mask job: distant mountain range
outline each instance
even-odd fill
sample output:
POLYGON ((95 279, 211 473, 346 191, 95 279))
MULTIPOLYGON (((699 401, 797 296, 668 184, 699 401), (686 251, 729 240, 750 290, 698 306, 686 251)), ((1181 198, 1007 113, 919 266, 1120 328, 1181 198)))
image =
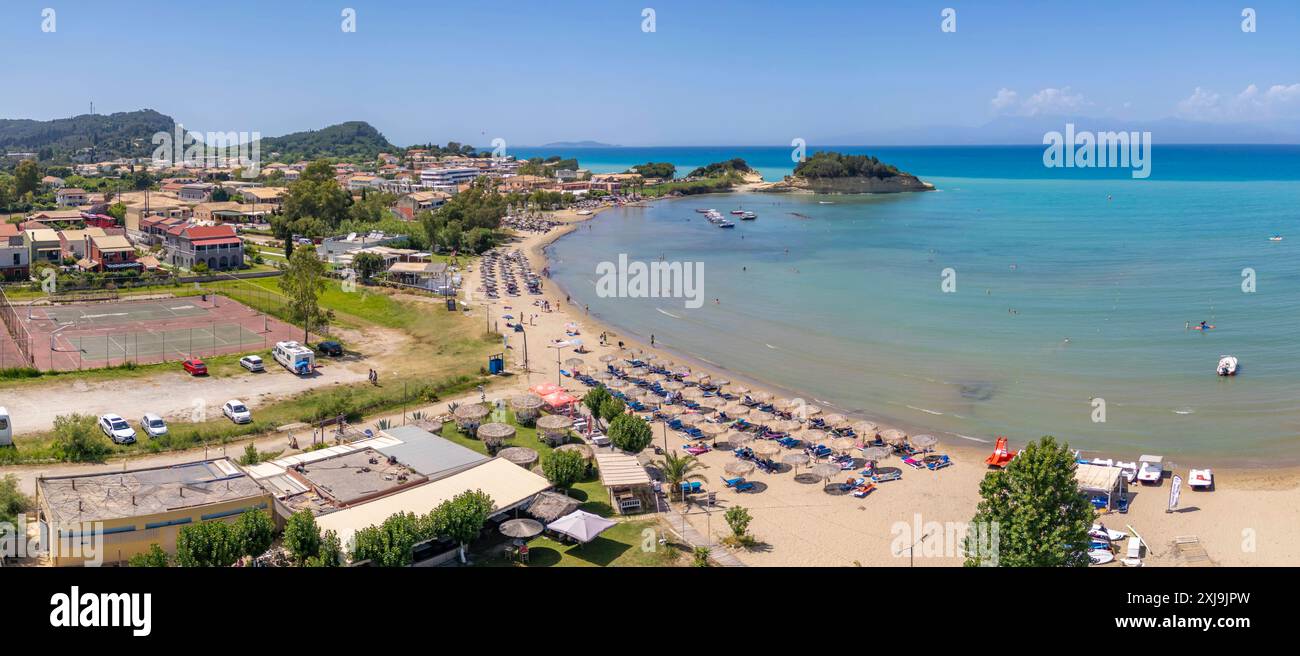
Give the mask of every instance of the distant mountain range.
MULTIPOLYGON (((0 152, 36 152, 40 160, 61 163, 77 161, 100 161, 122 157, 150 157, 156 148, 151 138, 158 132, 172 133, 176 126, 173 118, 150 109, 104 115, 90 114, 47 121, 24 119, 0 119, 0 152)), ((395 152, 402 150, 391 143, 374 127, 363 121, 350 121, 316 130, 297 132, 277 137, 262 137, 260 148, 263 158, 279 152, 279 159, 293 160, 329 157, 354 157, 373 158, 383 152, 395 152)), ((200 129, 189 127, 190 131, 202 133, 200 129)))

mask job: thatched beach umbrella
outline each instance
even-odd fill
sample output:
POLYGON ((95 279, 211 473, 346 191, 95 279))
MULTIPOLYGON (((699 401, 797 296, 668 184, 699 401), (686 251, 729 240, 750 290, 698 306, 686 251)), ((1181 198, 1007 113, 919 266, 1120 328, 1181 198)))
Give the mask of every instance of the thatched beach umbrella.
POLYGON ((770 393, 765 391, 759 391, 751 394, 751 398, 761 403, 766 403, 772 400, 774 396, 770 393))
POLYGON ((630 385, 627 381, 620 379, 614 379, 605 383, 606 386, 613 389, 622 389, 627 387, 630 385))
POLYGON ((805 418, 815 416, 821 413, 821 409, 819 406, 811 405, 805 405, 800 411, 805 418))
POLYGON ((504 535, 508 537, 520 539, 528 539, 539 535, 543 532, 545 527, 538 521, 530 519, 512 519, 502 523, 499 530, 504 535))
POLYGON ((676 405, 664 405, 659 408, 659 412, 670 417, 681 415, 685 410, 684 406, 676 405))
POLYGON ((818 429, 807 429, 801 434, 801 439, 813 443, 819 442, 826 439, 828 435, 826 431, 818 429))
POLYGON ((591 446, 584 444, 578 444, 566 444, 555 449, 555 451, 573 451, 581 454, 584 459, 588 461, 592 460, 594 457, 594 451, 591 446))
POLYGON ((881 432, 881 438, 887 443, 896 445, 904 442, 908 438, 905 432, 899 429, 889 429, 881 432))
POLYGON ((509 404, 519 422, 525 425, 529 425, 537 418, 544 403, 544 401, 541 396, 530 393, 517 395, 510 398, 509 404))
POLYGON ((585 366, 585 361, 581 358, 576 357, 572 357, 564 360, 564 365, 569 368, 572 369, 580 368, 585 366))
POLYGON ((459 405, 453 413, 453 415, 459 428, 463 430, 470 431, 477 429, 479 424, 489 413, 489 409, 485 406, 471 403, 459 405))
POLYGON ((607 371, 600 371, 592 374, 592 378, 602 382, 607 381, 614 379, 614 375, 607 371))
POLYGON ((742 385, 734 385, 736 386, 731 386, 728 390, 731 394, 740 395, 745 395, 750 393, 750 389, 742 385))
POLYGON ((691 400, 702 398, 705 392, 697 387, 687 387, 680 391, 683 397, 691 400))
POLYGON ((694 426, 704 421, 705 419, 703 415, 696 413, 687 413, 679 416, 678 418, 681 423, 686 426, 694 426))
POLYGON ((517 432, 513 425, 497 422, 491 422, 480 425, 476 432, 479 439, 487 443, 496 442, 498 443, 513 438, 517 432))
POLYGON ((868 461, 874 463, 884 459, 890 455, 890 450, 886 447, 876 446, 878 447, 869 447, 862 449, 863 456, 868 461))
POLYGON ((835 463, 824 463, 813 466, 811 470, 814 475, 826 481, 840 474, 841 470, 839 465, 835 463))
POLYGON ((795 431, 802 427, 802 424, 793 420, 775 420, 767 426, 774 431, 785 432, 790 432, 795 431))
POLYGON ((526 447, 508 447, 500 451, 498 455, 507 460, 526 469, 538 461, 539 457, 537 450, 526 447))
POLYGON ((561 439, 566 437, 574 422, 572 418, 563 415, 555 414, 551 414, 540 417, 535 423, 538 429, 548 441, 561 439))
POLYGON ((750 474, 755 468, 755 464, 751 462, 743 460, 728 462, 724 467, 724 471, 728 474, 734 476, 744 476, 750 474))
POLYGON ((771 413, 759 410, 751 410, 748 416, 748 420, 756 424, 763 425, 767 425, 775 420, 775 415, 771 413))
POLYGON ((615 361, 619 359, 618 356, 611 354, 604 354, 606 355, 602 355, 597 359, 601 362, 607 364, 615 361))
POLYGON ((844 415, 837 413, 833 413, 825 416, 823 420, 827 426, 836 427, 847 423, 847 419, 844 415))
POLYGON ((920 435, 914 436, 910 439, 910 443, 923 450, 928 450, 935 446, 938 442, 938 438, 929 434, 924 434, 920 435))
POLYGON ((772 404, 776 409, 783 411, 789 411, 795 404, 794 399, 784 398, 779 398, 772 402, 772 404))
POLYGON ((806 465, 810 461, 810 457, 805 453, 796 452, 792 453, 789 453, 782 457, 782 461, 784 464, 791 465, 797 471, 798 466, 806 465))
POLYGON ((661 386, 665 389, 671 391, 678 391, 682 390, 685 386, 682 382, 673 380, 669 380, 662 383, 661 386))
POLYGON ((850 426, 855 433, 864 439, 869 440, 874 439, 880 429, 876 423, 864 420, 855 422, 850 426))
POLYGON ((729 429, 727 425, 720 423, 706 421, 699 424, 697 428, 707 436, 715 437, 728 431, 729 429))
POLYGON ((829 447, 838 452, 846 452, 856 447, 856 440, 852 438, 844 437, 833 439, 829 447))
POLYGON ((732 447, 739 447, 752 441, 754 438, 753 434, 739 431, 732 431, 724 435, 723 440, 732 447))
POLYGON ((754 453, 763 457, 769 458, 781 452, 781 447, 776 443, 769 441, 763 441, 754 446, 752 449, 754 453))
POLYGON ((730 403, 721 409, 730 416, 737 417, 748 415, 750 411, 749 407, 736 403, 730 403))

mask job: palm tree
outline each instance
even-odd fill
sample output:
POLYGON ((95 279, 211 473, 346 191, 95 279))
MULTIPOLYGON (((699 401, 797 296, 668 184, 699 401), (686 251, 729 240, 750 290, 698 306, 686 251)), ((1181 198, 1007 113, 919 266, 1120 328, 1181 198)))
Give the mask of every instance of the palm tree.
POLYGON ((665 481, 669 486, 670 490, 676 492, 681 496, 681 483, 693 479, 704 479, 703 475, 695 472, 705 466, 693 455, 679 456, 672 452, 667 452, 664 458, 655 463, 663 474, 665 481))

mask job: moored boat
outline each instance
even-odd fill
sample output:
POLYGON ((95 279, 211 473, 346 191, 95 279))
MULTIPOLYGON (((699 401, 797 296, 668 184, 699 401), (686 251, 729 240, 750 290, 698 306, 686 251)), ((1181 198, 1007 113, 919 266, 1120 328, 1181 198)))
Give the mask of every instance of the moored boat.
POLYGON ((1239 365, 1238 360, 1235 356, 1225 355, 1219 361, 1216 370, 1217 374, 1221 376, 1232 376, 1237 374, 1239 365))

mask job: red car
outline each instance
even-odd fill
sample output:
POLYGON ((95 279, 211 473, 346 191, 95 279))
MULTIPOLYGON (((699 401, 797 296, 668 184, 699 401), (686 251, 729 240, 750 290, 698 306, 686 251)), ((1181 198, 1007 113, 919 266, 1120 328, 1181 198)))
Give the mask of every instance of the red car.
POLYGON ((191 358, 183 361, 183 367, 185 371, 193 376, 204 376, 208 374, 208 371, 206 365, 201 359, 195 358, 191 358))

